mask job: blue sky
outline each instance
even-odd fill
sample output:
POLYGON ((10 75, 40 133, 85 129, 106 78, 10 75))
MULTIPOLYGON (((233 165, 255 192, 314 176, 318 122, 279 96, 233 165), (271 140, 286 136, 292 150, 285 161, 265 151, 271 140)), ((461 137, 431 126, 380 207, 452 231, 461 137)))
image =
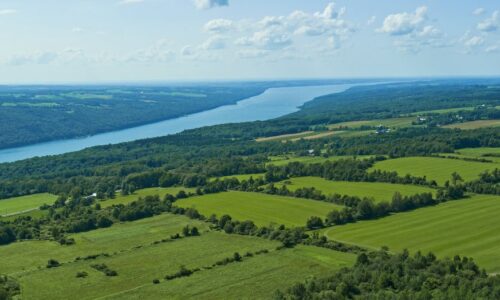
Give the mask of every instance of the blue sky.
POLYGON ((500 1, 404 0, 350 0, 340 1, 304 0, 45 0, 0 0, 0 83, 87 82, 270 79, 293 78, 416 76, 463 76, 500 75, 500 1))

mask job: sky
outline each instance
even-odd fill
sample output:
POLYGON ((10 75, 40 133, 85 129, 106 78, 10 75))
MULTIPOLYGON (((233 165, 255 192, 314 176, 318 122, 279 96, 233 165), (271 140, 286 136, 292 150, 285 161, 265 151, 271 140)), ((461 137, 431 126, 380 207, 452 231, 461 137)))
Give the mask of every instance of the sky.
POLYGON ((0 0, 0 83, 9 84, 48 83, 75 83, 224 80, 292 79, 320 78, 393 77, 471 76, 500 76, 500 0, 454 0, 339 0, 334 2, 326 0, 0 0))

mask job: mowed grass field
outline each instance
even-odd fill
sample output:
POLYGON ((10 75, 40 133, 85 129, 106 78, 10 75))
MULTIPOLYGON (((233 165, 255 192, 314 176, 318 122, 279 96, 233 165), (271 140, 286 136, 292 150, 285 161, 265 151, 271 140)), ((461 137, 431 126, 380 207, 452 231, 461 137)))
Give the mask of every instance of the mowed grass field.
POLYGON ((412 126, 412 121, 414 121, 417 119, 414 117, 402 117, 398 118, 382 119, 370 120, 352 121, 333 124, 329 125, 329 129, 340 129, 341 127, 358 128, 362 126, 377 126, 381 125, 392 128, 407 127, 412 126))
POLYGON ((22 286, 22 299, 185 299, 189 298, 206 299, 240 299, 251 294, 254 299, 271 298, 276 289, 283 289, 310 276, 322 276, 342 267, 352 265, 355 260, 355 255, 309 246, 299 246, 293 249, 275 250, 281 243, 261 238, 228 234, 214 231, 208 231, 207 224, 178 215, 163 214, 158 216, 137 221, 113 225, 112 227, 73 235, 77 244, 70 246, 62 246, 54 242, 46 241, 19 242, 0 247, 0 264, 3 273, 16 278, 22 286), (202 236, 185 238, 158 244, 153 243, 181 231, 183 226, 188 225, 199 227, 202 236), (242 255, 248 252, 255 252, 265 249, 270 252, 243 259, 243 262, 205 269, 218 261, 232 256, 236 251, 242 255), (164 276, 176 273, 182 265, 190 269, 201 268, 202 270, 189 277, 172 280, 167 282, 163 280, 164 276), (118 276, 108 277, 92 268, 92 264, 105 264, 111 269, 117 271, 118 276), (55 259, 62 263, 61 267, 46 269, 47 259, 55 259), (104 253, 110 254, 90 260, 75 260, 75 258, 104 253), (77 278, 76 274, 83 271, 89 273, 87 278, 77 278), (153 279, 160 279, 161 283, 157 285, 152 283, 153 279))
POLYGON ((456 128, 464 130, 469 130, 487 127, 496 127, 500 126, 500 120, 476 120, 478 121, 474 121, 459 123, 451 124, 443 126, 443 128, 450 128, 454 129, 456 128))
POLYGON ((425 176, 431 180, 435 180, 439 185, 443 185, 446 181, 451 179, 451 173, 456 172, 466 181, 470 181, 478 178, 480 173, 486 170, 493 170, 499 166, 495 163, 488 163, 468 161, 457 159, 451 159, 431 157, 404 157, 406 158, 390 159, 376 163, 372 168, 387 171, 395 171, 401 176, 408 174, 416 176, 425 176))
POLYGON ((500 272, 500 223, 498 219, 500 212, 500 197, 491 195, 476 195, 471 198, 449 202, 433 207, 423 208, 409 212, 396 214, 377 220, 361 222, 329 228, 324 231, 325 235, 332 239, 374 248, 378 248, 382 246, 387 246, 393 251, 399 251, 407 248, 413 252, 419 250, 427 252, 431 251, 441 257, 458 255, 473 257, 475 261, 489 272, 500 272))
POLYGON ((175 196, 178 192, 182 190, 187 193, 192 192, 193 194, 196 190, 192 188, 180 187, 174 187, 166 188, 157 187, 151 188, 141 189, 136 191, 132 194, 128 195, 121 195, 118 193, 114 199, 109 199, 100 202, 102 207, 108 207, 114 205, 123 204, 125 205, 131 202, 135 201, 140 197, 159 195, 161 198, 167 194, 171 194, 175 196))
POLYGON ((281 166, 286 165, 292 162, 298 162, 308 164, 318 163, 322 163, 328 161, 332 161, 344 159, 365 159, 373 157, 369 155, 355 156, 332 156, 326 158, 322 156, 295 156, 291 155, 289 156, 273 156, 269 157, 270 161, 266 164, 270 165, 281 166))
POLYGON ((324 202, 312 200, 263 194, 264 193, 238 192, 233 191, 213 194, 212 194, 180 200, 175 205, 186 208, 195 208, 202 214, 208 217, 212 214, 216 214, 218 217, 227 214, 239 221, 250 220, 254 221, 258 226, 266 226, 272 223, 279 224, 283 224, 287 226, 305 226, 307 219, 311 216, 325 217, 331 210, 340 208, 340 206, 324 202))
POLYGON ((45 193, 36 194, 25 196, 11 198, 0 200, 0 216, 5 216, 9 215, 37 209, 44 204, 53 204, 57 198, 57 196, 51 194, 45 193))
POLYGON ((483 159, 491 161, 500 164, 500 148, 483 147, 479 148, 467 148, 458 150, 453 153, 442 153, 441 156, 445 157, 450 156, 459 158, 464 159, 483 159))
MULTIPOLYGON (((337 194, 361 197, 373 197, 375 201, 379 202, 383 201, 390 202, 395 192, 400 192, 403 196, 408 196, 420 193, 430 192, 434 194, 435 190, 425 187, 410 185, 383 183, 357 182, 332 181, 317 177, 298 177, 288 180, 292 184, 286 184, 287 188, 293 191, 300 188, 309 187, 307 188, 313 187, 323 192, 323 194, 328 195, 336 193, 337 194)), ((276 186, 280 186, 284 183, 282 182, 276 186)))
MULTIPOLYGON (((251 176, 254 179, 256 179, 264 176, 266 174, 262 173, 256 173, 252 174, 245 174, 233 175, 218 177, 219 180, 229 179, 234 178, 238 179, 239 181, 248 180, 249 180, 251 176)), ((217 178, 211 178, 212 181, 216 179, 217 178)))

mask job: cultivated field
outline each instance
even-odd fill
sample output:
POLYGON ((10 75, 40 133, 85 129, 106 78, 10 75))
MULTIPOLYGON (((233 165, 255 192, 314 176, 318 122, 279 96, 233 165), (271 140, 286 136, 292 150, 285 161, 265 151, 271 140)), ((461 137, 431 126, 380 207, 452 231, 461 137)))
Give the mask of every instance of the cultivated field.
POLYGON ((480 173, 486 170, 492 170, 499 167, 494 163, 488 163, 468 161, 457 159, 452 159, 429 157, 405 157, 407 158, 390 159, 376 163, 372 169, 378 169, 388 171, 395 171, 401 176, 409 174, 416 176, 427 176, 427 179, 434 179, 439 185, 443 185, 446 181, 451 179, 451 173, 456 172, 466 181, 477 179, 480 173))
POLYGON ((252 297, 263 298, 270 298, 276 289, 283 289, 310 276, 322 276, 341 267, 352 265, 356 256, 326 249, 306 246, 299 246, 293 249, 275 250, 280 243, 261 238, 227 234, 208 230, 206 223, 189 219, 183 216, 166 214, 137 221, 113 225, 112 227, 73 235, 77 244, 70 246, 62 246, 54 242, 46 241, 34 241, 14 243, 6 246, 0 246, 0 263, 3 273, 14 277, 22 284, 22 299, 138 299, 177 299, 196 298, 211 299, 252 297), (199 228, 202 236, 185 238, 162 243, 154 243, 181 231, 182 227, 188 224, 199 228), (255 252, 264 249, 270 252, 250 257, 244 257, 242 262, 209 268, 216 262, 232 256, 236 251, 242 255, 248 252, 255 252), (189 277, 176 279, 167 282, 163 280, 164 276, 176 273, 182 265, 190 269, 201 268, 202 270, 189 277), (109 277, 91 267, 94 264, 105 264, 111 269, 117 272, 119 276, 109 277), (45 267, 49 259, 55 259, 62 263, 60 267, 49 269, 45 267), (74 260, 79 257, 103 253, 108 255, 86 260, 74 260), (76 278, 77 272, 87 272, 88 276, 84 278, 76 278), (161 283, 157 285, 153 284, 153 279, 160 279, 161 283))
POLYGON ((381 119, 372 120, 352 121, 333 124, 329 125, 329 129, 341 129, 342 127, 357 128, 364 126, 377 126, 382 125, 386 127, 395 128, 404 127, 408 127, 412 126, 412 121, 414 121, 417 119, 414 117, 403 117, 399 118, 381 119))
POLYGON ((360 222, 353 224, 333 227, 324 231, 327 236, 332 239, 360 245, 376 249, 382 246, 387 246, 394 251, 399 251, 406 248, 412 251, 431 251, 442 257, 458 254, 471 257, 489 272, 500 272, 500 223, 498 219, 500 212, 500 196, 475 195, 471 198, 449 202, 433 207, 424 208, 409 212, 397 214, 377 220, 360 222))
POLYGON ((465 130, 469 130, 474 129, 486 127, 496 127, 500 126, 500 120, 480 120, 476 121, 472 121, 468 122, 451 124, 443 126, 443 128, 456 128, 465 130))
MULTIPOLYGON (((254 179, 265 176, 264 175, 264 173, 256 173, 252 174, 248 174, 232 175, 228 176, 218 177, 218 179, 222 180, 227 179, 235 178, 239 180, 239 181, 248 180, 249 180, 251 176, 254 179)), ((211 180, 215 180, 217 178, 212 178, 211 180)))
POLYGON ((35 210, 44 204, 53 204, 57 198, 57 196, 51 194, 45 193, 36 194, 25 196, 11 198, 0 200, 0 216, 6 216, 16 214, 27 211, 31 210, 35 210))
POLYGON ((383 201, 390 202, 395 192, 400 192, 402 195, 407 196, 413 195, 418 193, 431 192, 435 192, 434 190, 429 188, 411 185, 394 184, 386 183, 351 182, 339 181, 332 181, 317 177, 297 177, 289 180, 292 184, 286 184, 289 190, 293 191, 299 188, 308 187, 313 187, 321 191, 326 195, 337 193, 337 194, 364 197, 372 197, 377 201, 383 201))
POLYGON ((272 156, 268 159, 272 160, 266 164, 271 165, 281 166, 293 162, 297 162, 310 164, 317 163, 322 163, 326 161, 333 161, 343 159, 350 159, 354 158, 359 159, 366 159, 371 157, 370 155, 354 156, 332 156, 327 158, 320 156, 295 156, 291 155, 287 156, 284 155, 280 156, 272 156))
POLYGON ((273 141, 282 140, 295 139, 293 138, 299 139, 316 133, 313 131, 307 131, 303 132, 290 134, 286 134, 274 136, 259 138, 256 139, 257 142, 262 142, 273 141))
POLYGON ((114 205, 123 204, 125 205, 136 200, 140 197, 150 196, 155 195, 159 195, 161 199, 165 194, 170 194, 175 196, 178 192, 182 190, 187 193, 191 192, 195 193, 195 189, 191 188, 181 187, 174 187, 166 188, 157 187, 153 188, 140 189, 136 191, 132 194, 128 195, 121 195, 118 193, 114 199, 109 199, 100 202, 102 207, 108 207, 114 205))
POLYGON ((452 154, 447 153, 443 153, 442 156, 451 156, 459 158, 463 158, 482 159, 488 160, 496 163, 500 163, 500 148, 480 147, 482 148, 471 148, 461 149, 452 154))
POLYGON ((220 217, 226 213, 238 221, 251 220, 260 226, 265 226, 271 223, 282 224, 289 226, 305 226, 307 219, 311 216, 317 216, 324 217, 330 211, 340 206, 325 202, 257 193, 243 192, 223 192, 225 193, 212 194, 180 200, 176 202, 176 205, 186 208, 194 207, 207 217, 213 213, 220 217))

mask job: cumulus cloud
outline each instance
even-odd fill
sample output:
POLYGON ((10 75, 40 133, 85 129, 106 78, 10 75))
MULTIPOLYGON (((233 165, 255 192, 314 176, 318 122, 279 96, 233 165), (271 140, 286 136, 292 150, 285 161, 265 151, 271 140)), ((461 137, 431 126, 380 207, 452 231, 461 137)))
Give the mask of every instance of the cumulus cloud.
POLYGON ((225 48, 226 45, 225 40, 223 37, 217 36, 211 36, 201 45, 201 49, 206 50, 219 50, 225 48))
POLYGON ((5 15, 9 15, 18 13, 17 12, 17 10, 13 9, 0 9, 0 16, 5 15))
POLYGON ((482 15, 485 13, 485 9, 483 8, 478 8, 474 10, 473 13, 473 14, 477 16, 482 15))
POLYGON ((212 8, 217 7, 224 6, 228 6, 229 4, 229 0, 194 0, 194 5, 195 3, 196 8, 203 10, 212 8))
POLYGON ((215 19, 210 21, 205 24, 204 29, 206 32, 215 33, 223 33, 228 32, 233 29, 233 21, 225 19, 215 19))
POLYGON ((421 25, 427 18, 427 7, 423 6, 416 9, 415 13, 409 13, 405 12, 401 13, 388 15, 384 20, 382 27, 377 30, 380 32, 387 33, 391 35, 406 35, 412 33, 418 29, 421 25))
POLYGON ((58 53, 46 51, 37 51, 37 52, 22 54, 17 54, 10 57, 4 60, 3 63, 9 65, 14 66, 18 66, 30 64, 46 64, 50 63, 54 61, 58 58, 58 53))
POLYGON ((146 63, 164 63, 170 61, 175 57, 175 53, 171 50, 173 45, 167 40, 162 39, 158 41, 153 45, 147 48, 141 49, 127 55, 118 59, 121 61, 127 62, 146 63))
POLYGON ((491 17, 488 18, 482 21, 477 25, 477 29, 484 32, 492 32, 498 30, 498 29, 500 25, 500 12, 498 11, 494 11, 491 17))

